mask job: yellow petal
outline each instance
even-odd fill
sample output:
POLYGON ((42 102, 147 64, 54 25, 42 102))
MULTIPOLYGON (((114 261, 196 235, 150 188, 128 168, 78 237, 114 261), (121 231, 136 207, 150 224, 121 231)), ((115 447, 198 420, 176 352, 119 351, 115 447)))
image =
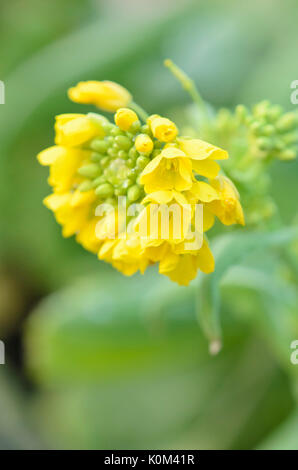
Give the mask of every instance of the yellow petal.
POLYGON ((180 285, 184 285, 185 286, 189 284, 189 282, 195 278, 197 274, 196 256, 187 254, 185 255, 169 255, 165 261, 160 263, 160 273, 168 276, 172 281, 176 282, 180 285))
POLYGON ((193 160, 192 163, 193 168, 196 173, 202 176, 209 178, 215 178, 218 174, 220 170, 220 167, 217 162, 213 161, 214 160, 206 159, 208 160, 198 161, 193 160))
POLYGON ((46 166, 53 164, 57 159, 65 154, 66 150, 64 147, 58 146, 52 146, 40 152, 37 156, 37 158, 40 164, 46 166))
POLYGON ((121 108, 117 110, 117 111, 114 118, 116 124, 120 129, 124 131, 128 131, 131 127, 133 123, 138 121, 138 117, 136 113, 132 110, 127 108, 121 108))
POLYGON ((115 82, 107 81, 87 81, 85 82, 80 82, 74 87, 69 89, 68 95, 71 100, 77 103, 88 104, 92 104, 104 110, 104 111, 113 112, 120 108, 125 107, 132 101, 132 96, 125 88, 115 82))
POLYGON ((85 249, 94 253, 98 253, 98 251, 102 243, 102 240, 99 240, 96 235, 96 225, 98 221, 98 218, 94 217, 80 230, 76 237, 77 242, 81 244, 85 249))
POLYGON ((216 190, 209 184, 205 182, 199 181, 198 181, 193 184, 191 191, 196 196, 197 200, 204 202, 210 202, 214 200, 219 199, 219 196, 216 190))
POLYGON ((75 147, 80 145, 97 136, 102 137, 104 136, 104 132, 101 126, 100 122, 83 115, 78 117, 75 114, 74 117, 69 118, 65 117, 70 115, 62 115, 57 117, 55 126, 56 134, 55 143, 58 145, 62 145, 66 146, 75 147))
POLYGON ((53 193, 45 198, 43 201, 46 207, 55 212, 60 208, 64 206, 68 202, 70 198, 70 194, 69 193, 63 194, 59 194, 53 193))
POLYGON ((215 264, 213 255, 208 244, 205 240, 202 247, 199 251, 197 255, 197 265, 200 270, 206 274, 208 274, 214 271, 215 264))
POLYGON ((149 194, 143 199, 142 203, 145 204, 149 202, 154 202, 158 204, 166 204, 170 202, 173 199, 174 195, 172 191, 157 191, 150 194, 149 194))
POLYGON ((212 228, 213 224, 214 226, 215 219, 214 215, 210 211, 205 205, 203 208, 203 231, 205 232, 212 228))
POLYGON ((245 224, 243 211, 239 199, 239 194, 233 183, 228 178, 223 176, 220 176, 215 179, 210 181, 210 183, 217 191, 221 200, 209 202, 208 209, 216 215, 223 224, 227 225, 231 225, 237 223, 243 225, 245 224))
POLYGON ((151 115, 147 121, 151 129, 153 136, 162 142, 172 142, 176 137, 178 133, 177 127, 173 122, 166 118, 164 118, 158 115, 151 115))
POLYGON ((57 156, 50 166, 50 174, 48 182, 53 187, 55 192, 63 193, 69 191, 73 185, 73 184, 78 182, 79 178, 77 174, 77 171, 82 161, 89 156, 89 152, 80 149, 61 147, 56 147, 56 152, 57 156))
POLYGON ((142 172, 140 178, 141 184, 144 184, 145 177, 152 174, 158 167, 163 158, 161 154, 159 154, 159 155, 152 159, 146 166, 142 172))
POLYGON ((144 186, 145 192, 148 193, 154 192, 160 190, 172 190, 183 191, 191 188, 193 175, 192 174, 192 167, 190 159, 187 158, 183 152, 178 149, 172 147, 165 149, 146 166, 141 175, 140 181, 144 186))
POLYGON ((209 158, 213 160, 222 160, 228 158, 228 153, 224 150, 217 147, 207 142, 203 141, 199 139, 179 139, 179 145, 182 150, 192 159, 197 160, 203 160, 209 158))
POLYGON ((159 272, 162 274, 166 274, 174 270, 175 270, 176 267, 179 261, 179 255, 175 254, 173 251, 169 251, 164 258, 160 261, 159 268, 159 272))

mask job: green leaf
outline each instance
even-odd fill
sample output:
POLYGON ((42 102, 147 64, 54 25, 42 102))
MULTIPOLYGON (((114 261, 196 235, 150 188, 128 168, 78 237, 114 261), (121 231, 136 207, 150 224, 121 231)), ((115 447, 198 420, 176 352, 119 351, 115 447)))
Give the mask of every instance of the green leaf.
MULTIPOLYGON (((85 448, 138 448, 162 446, 166 448, 182 448, 188 444, 205 448, 230 448, 239 436, 255 445, 256 438, 254 433, 246 435, 245 426, 259 404, 271 390, 269 385, 279 370, 261 341, 251 337, 251 332, 240 323, 230 329, 224 352, 215 358, 208 354, 205 341, 197 327, 193 292, 191 288, 180 288, 149 271, 148 275, 128 279, 120 277, 112 284, 87 279, 44 300, 34 312, 26 326, 26 352, 28 369, 40 386, 38 414, 54 446, 58 445, 85 448)), ((274 386, 275 397, 289 403, 289 391, 284 384, 280 391, 274 386)), ((260 434, 265 433, 269 423, 260 423, 260 434)), ((288 411, 288 405, 281 412, 281 419, 288 411)), ((276 422, 274 413, 270 422, 276 422)))
MULTIPOLYGON (((282 246, 298 238, 298 231, 297 227, 291 227, 268 233, 260 232, 252 232, 248 233, 238 231, 227 235, 221 236, 214 241, 212 248, 215 256, 216 264, 215 271, 211 275, 202 277, 200 280, 198 295, 198 313, 200 322, 205 333, 210 342, 210 349, 212 353, 217 353, 221 346, 221 336, 220 313, 221 303, 220 288, 221 282, 231 267, 241 263, 245 258, 254 253, 262 253, 262 251, 277 247, 282 246)), ((251 279, 246 280, 251 284, 251 279)))
POLYGON ((298 443, 297 439, 298 431, 298 411, 296 408, 294 411, 285 422, 284 422, 275 430, 269 435, 269 437, 259 444, 257 448, 261 450, 298 450, 298 443))
POLYGON ((150 272, 143 277, 137 276, 132 280, 119 276, 108 282, 102 278, 86 280, 51 296, 40 305, 30 318, 26 331, 27 360, 32 371, 39 380, 47 382, 95 381, 144 369, 159 367, 163 368, 167 363, 182 363, 196 360, 191 353, 198 341, 199 331, 195 326, 196 322, 192 297, 179 299, 181 290, 164 278, 152 276, 150 272), (170 310, 164 307, 164 299, 165 293, 176 299, 176 306, 170 310))

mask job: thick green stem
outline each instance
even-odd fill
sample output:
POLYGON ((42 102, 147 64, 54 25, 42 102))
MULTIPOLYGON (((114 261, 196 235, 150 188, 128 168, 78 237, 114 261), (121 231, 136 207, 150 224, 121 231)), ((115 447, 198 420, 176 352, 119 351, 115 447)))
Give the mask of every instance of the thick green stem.
POLYGON ((136 103, 132 101, 129 106, 131 109, 135 111, 142 120, 146 123, 147 120, 149 116, 147 112, 139 105, 136 103))
POLYGON ((209 350, 210 354, 215 355, 219 353, 222 347, 222 340, 221 327, 219 317, 219 299, 217 299, 216 305, 213 305, 214 297, 212 290, 212 282, 210 282, 210 276, 204 275, 204 277, 199 279, 199 284, 196 290, 196 312, 198 321, 205 335, 209 342, 209 350))

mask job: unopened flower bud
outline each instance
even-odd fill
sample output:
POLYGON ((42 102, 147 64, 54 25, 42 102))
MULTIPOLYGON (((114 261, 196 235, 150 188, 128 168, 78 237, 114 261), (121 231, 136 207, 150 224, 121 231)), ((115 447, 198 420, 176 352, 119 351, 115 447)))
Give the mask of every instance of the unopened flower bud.
POLYGON ((113 195, 114 193, 114 189, 112 185, 108 183, 105 183, 98 186, 95 191, 96 195, 104 197, 108 197, 113 195))
POLYGON ((129 150, 132 144, 131 140, 128 137, 124 136, 120 136, 122 135, 115 137, 115 141, 120 148, 124 150, 129 150))
POLYGON ((293 126, 295 125, 296 117, 294 113, 290 112, 289 112, 280 117, 276 125, 278 131, 283 132, 292 130, 293 126))
POLYGON ((129 201, 132 202, 133 202, 139 199, 141 195, 141 190, 140 186, 136 185, 132 185, 128 190, 127 196, 129 201))
POLYGON ((86 177, 87 178, 92 179, 100 175, 101 171, 100 167, 95 163, 90 163, 92 164, 85 165, 81 167, 78 169, 78 173, 82 176, 86 177))
POLYGON ((124 131, 128 131, 135 122, 138 122, 138 117, 136 113, 132 110, 127 108, 120 108, 115 115, 114 119, 116 124, 120 129, 124 131))
POLYGON ((154 144, 153 143, 152 139, 146 134, 139 134, 136 139, 135 142, 135 146, 138 152, 145 154, 149 154, 152 152, 154 144))
POLYGON ((97 107, 109 112, 114 112, 118 109, 126 106, 131 102, 132 98, 131 94, 123 87, 115 82, 107 81, 87 81, 85 82, 79 82, 75 87, 68 89, 68 95, 71 100, 77 103, 97 105, 97 107))
POLYGON ((292 160, 296 158, 296 151, 292 149, 284 149, 279 155, 279 159, 282 160, 292 160))
POLYGON ((178 133, 177 127, 173 122, 166 118, 161 117, 158 115, 153 115, 148 118, 148 123, 150 127, 154 137, 163 142, 169 142, 173 141, 176 137, 178 133))
POLYGON ((107 141, 100 138, 94 138, 90 143, 90 148, 95 151, 101 153, 105 153, 107 150, 109 146, 109 144, 107 141))

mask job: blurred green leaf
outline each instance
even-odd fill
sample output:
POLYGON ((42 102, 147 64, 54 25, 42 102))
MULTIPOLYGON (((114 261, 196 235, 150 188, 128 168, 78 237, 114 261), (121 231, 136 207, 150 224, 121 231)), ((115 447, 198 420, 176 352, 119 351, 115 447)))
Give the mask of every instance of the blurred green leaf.
POLYGON ((296 409, 283 424, 282 423, 278 429, 272 432, 270 436, 258 445, 258 449, 265 450, 298 450, 298 438, 297 440, 298 432, 298 412, 296 409))
MULTIPOLYGON (((261 232, 253 232, 249 233, 240 231, 218 237, 213 244, 213 250, 216 262, 216 268, 213 274, 201 278, 198 297, 199 301, 199 319, 206 335, 210 342, 211 350, 213 347, 215 353, 220 346, 221 340, 220 311, 221 306, 220 293, 220 284, 224 276, 232 266, 239 264, 246 257, 255 252, 262 252, 262 250, 280 246, 289 243, 298 238, 298 231, 297 227, 290 227, 274 232, 265 233, 261 232)), ((242 278, 242 283, 247 282, 251 285, 251 279, 246 271, 246 280, 242 278)), ((273 280, 268 280, 267 286, 273 280)), ((264 290, 266 286, 264 283, 264 290)))
POLYGON ((195 321, 193 299, 189 297, 185 303, 180 302, 172 312, 165 311, 152 314, 158 306, 158 296, 168 291, 178 299, 178 288, 171 285, 168 280, 153 276, 149 273, 142 277, 136 277, 133 281, 119 276, 110 282, 95 279, 86 281, 51 296, 41 304, 30 318, 27 328, 27 351, 28 363, 38 379, 49 383, 75 381, 93 381, 104 380, 116 373, 122 375, 130 372, 161 367, 173 362, 173 357, 179 363, 184 363, 185 359, 197 362, 198 352, 191 358, 198 345, 199 329, 194 329, 195 321))
POLYGON ((180 288, 151 272, 143 277, 138 276, 133 279, 120 278, 112 284, 87 280, 53 295, 41 303, 29 320, 26 329, 26 350, 28 369, 41 386, 42 394, 36 404, 38 414, 50 438, 65 446, 73 445, 85 448, 142 448, 147 447, 180 448, 192 446, 196 448, 229 448, 240 439, 254 446, 258 440, 254 430, 246 429, 256 410, 271 392, 273 384, 277 399, 282 400, 284 404, 276 413, 271 413, 276 401, 266 408, 271 419, 258 423, 259 431, 258 436, 262 437, 288 414, 292 405, 289 391, 282 379, 274 359, 260 341, 252 338, 250 329, 240 323, 231 325, 227 329, 225 349, 216 359, 209 356, 206 345, 196 323, 194 289, 180 288))
POLYGON ((41 448, 41 441, 40 437, 37 437, 37 429, 35 429, 29 411, 28 404, 26 407, 26 397, 19 387, 19 385, 13 376, 7 364, 1 366, 0 377, 0 404, 1 408, 0 427, 0 449, 11 449, 15 450, 20 449, 36 449, 41 448))

